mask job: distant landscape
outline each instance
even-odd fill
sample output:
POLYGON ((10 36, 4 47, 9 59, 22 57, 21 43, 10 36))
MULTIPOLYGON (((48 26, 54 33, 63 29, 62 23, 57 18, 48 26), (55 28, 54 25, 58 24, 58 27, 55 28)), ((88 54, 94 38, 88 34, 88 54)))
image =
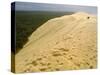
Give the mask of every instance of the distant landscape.
POLYGON ((98 18, 97 11, 97 7, 95 6, 87 6, 77 5, 57 4, 41 3, 21 2, 13 2, 11 5, 11 70, 13 73, 40 72, 60 71, 71 70, 96 69, 97 67, 97 16, 98 18))
POLYGON ((64 12, 50 11, 52 12, 48 11, 16 11, 16 18, 15 16, 16 22, 16 53, 15 54, 19 52, 22 47, 23 49, 23 47, 28 40, 28 38, 32 33, 33 32, 40 26, 44 23, 50 19, 61 16, 65 15, 69 15, 75 13, 73 12, 64 12))

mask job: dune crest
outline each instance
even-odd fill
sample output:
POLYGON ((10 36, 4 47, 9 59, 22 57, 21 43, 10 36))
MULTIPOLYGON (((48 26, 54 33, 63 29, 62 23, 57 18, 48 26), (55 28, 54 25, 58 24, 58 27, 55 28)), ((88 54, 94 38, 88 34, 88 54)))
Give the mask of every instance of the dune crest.
POLYGON ((71 15, 66 15, 52 19, 49 20, 38 28, 37 30, 33 32, 31 36, 30 35, 29 40, 18 54, 16 54, 16 72, 30 72, 47 71, 65 70, 68 70, 83 69, 96 68, 97 62, 96 40, 97 36, 96 35, 96 17, 93 15, 88 14, 83 12, 79 12, 71 15))

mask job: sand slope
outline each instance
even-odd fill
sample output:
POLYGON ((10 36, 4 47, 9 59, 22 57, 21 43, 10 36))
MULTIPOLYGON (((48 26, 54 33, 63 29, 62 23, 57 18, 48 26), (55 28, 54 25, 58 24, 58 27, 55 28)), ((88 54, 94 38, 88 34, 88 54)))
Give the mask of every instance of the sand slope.
POLYGON ((15 59, 16 65, 16 71, 17 73, 22 72, 30 72, 47 71, 70 70, 83 69, 96 68, 97 58, 96 41, 96 17, 92 15, 87 14, 87 13, 86 13, 81 12, 70 15, 66 15, 49 20, 40 27, 34 32, 32 34, 29 38, 29 40, 25 45, 23 49, 15 56, 16 60, 15 59))

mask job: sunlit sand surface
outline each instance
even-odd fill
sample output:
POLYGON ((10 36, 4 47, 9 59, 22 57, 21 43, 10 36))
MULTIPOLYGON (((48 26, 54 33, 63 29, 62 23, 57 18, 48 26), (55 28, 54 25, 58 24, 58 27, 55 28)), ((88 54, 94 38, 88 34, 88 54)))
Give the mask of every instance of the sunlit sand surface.
POLYGON ((88 69, 92 69, 97 67, 97 51, 96 46, 97 42, 96 37, 97 39, 97 32, 96 34, 97 28, 96 29, 97 21, 96 16, 87 13, 81 12, 79 12, 71 15, 66 15, 48 20, 47 22, 42 25, 35 31, 32 34, 29 38, 29 40, 20 51, 20 52, 16 54, 15 59, 15 65, 16 73, 31 72, 52 71, 58 71, 71 70, 88 69))

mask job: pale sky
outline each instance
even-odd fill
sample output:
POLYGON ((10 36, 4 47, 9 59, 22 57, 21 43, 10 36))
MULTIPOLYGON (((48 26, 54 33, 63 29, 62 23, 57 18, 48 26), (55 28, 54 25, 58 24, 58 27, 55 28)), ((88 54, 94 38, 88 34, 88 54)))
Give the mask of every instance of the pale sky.
POLYGON ((95 14, 97 14, 97 7, 95 6, 88 6, 84 5, 86 6, 80 5, 82 6, 78 5, 72 5, 64 4, 66 5, 62 4, 58 5, 59 4, 52 4, 48 3, 50 4, 40 3, 35 3, 31 2, 33 3, 29 2, 28 3, 26 2, 16 2, 16 10, 20 10, 21 12, 21 10, 28 11, 63 11, 76 12, 85 12, 95 14))

